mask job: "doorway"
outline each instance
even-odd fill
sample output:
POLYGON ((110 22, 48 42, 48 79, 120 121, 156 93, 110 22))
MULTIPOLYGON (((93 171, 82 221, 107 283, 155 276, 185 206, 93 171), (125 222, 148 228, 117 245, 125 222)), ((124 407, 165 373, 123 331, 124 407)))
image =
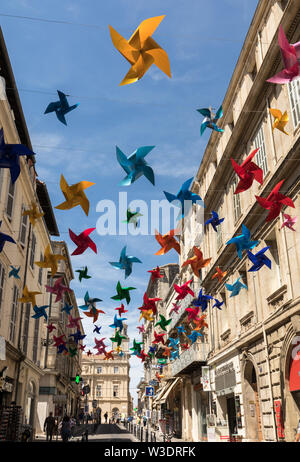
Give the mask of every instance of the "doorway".
POLYGON ((237 421, 236 414, 235 401, 234 396, 231 396, 226 398, 227 406, 228 424, 230 437, 235 434, 237 434, 237 421))
POLYGON ((246 363, 244 373, 244 384, 245 388, 244 399, 245 410, 246 430, 246 436, 248 440, 253 441, 263 441, 262 431, 261 416, 259 398, 259 391, 256 371, 254 366, 252 362, 248 360, 246 363))

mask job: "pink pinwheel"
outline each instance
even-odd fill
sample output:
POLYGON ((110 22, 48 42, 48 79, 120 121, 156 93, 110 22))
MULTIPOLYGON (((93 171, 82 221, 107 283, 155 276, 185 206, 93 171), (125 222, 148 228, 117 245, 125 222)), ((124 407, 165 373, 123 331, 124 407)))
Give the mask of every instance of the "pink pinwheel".
POLYGON ((80 330, 80 326, 79 321, 84 318, 79 317, 75 318, 74 318, 70 315, 68 316, 69 324, 65 326, 68 328, 76 328, 80 330))
POLYGON ((274 76, 267 80, 269 82, 279 84, 284 84, 292 81, 296 79, 300 76, 300 42, 293 44, 289 44, 285 34, 281 25, 279 28, 278 41, 281 52, 283 61, 285 68, 274 76))
POLYGON ((296 231, 293 227, 295 224, 297 220, 297 217, 292 217, 288 214, 283 214, 285 220, 284 221, 281 227, 281 230, 284 227, 286 227, 293 231, 296 231))
POLYGON ((188 318, 188 322, 190 322, 192 320, 198 320, 198 316, 200 309, 199 307, 189 307, 184 310, 187 311, 189 313, 188 318))
POLYGON ((66 286, 65 287, 62 283, 63 278, 62 277, 57 279, 53 287, 49 286, 46 285, 46 291, 56 295, 56 299, 55 302, 57 302, 61 300, 64 293, 67 292, 72 292, 72 290, 66 286))
POLYGON ((140 334, 145 332, 145 330, 144 325, 140 326, 137 326, 137 329, 139 329, 139 332, 140 334))
POLYGON ((170 311, 169 315, 171 315, 174 311, 177 315, 179 311, 179 310, 181 307, 182 306, 175 304, 177 303, 173 303, 173 307, 170 311))
POLYGON ((191 279, 181 286, 174 284, 174 288, 177 293, 179 294, 176 298, 177 302, 178 300, 182 300, 189 294, 193 296, 195 296, 194 292, 191 289, 191 288, 187 286, 192 282, 192 279, 191 279))
POLYGON ((97 228, 89 228, 84 231, 78 235, 76 235, 70 228, 69 230, 69 234, 71 239, 77 246, 76 250, 70 255, 78 255, 82 254, 89 246, 97 255, 97 249, 96 245, 91 239, 88 235, 96 229, 97 228))
POLYGON ((280 193, 279 194, 279 190, 285 180, 282 180, 275 186, 267 198, 256 196, 257 202, 265 209, 269 210, 269 214, 267 217, 266 222, 272 221, 274 219, 279 216, 281 210, 284 205, 289 206, 295 208, 293 201, 288 197, 280 193))
POLYGON ((255 164, 252 160, 255 155, 259 149, 259 147, 251 153, 244 161, 240 166, 231 157, 231 161, 233 168, 240 179, 234 194, 242 193, 241 192, 245 191, 251 187, 254 180, 255 180, 261 184, 263 183, 263 170, 255 164))

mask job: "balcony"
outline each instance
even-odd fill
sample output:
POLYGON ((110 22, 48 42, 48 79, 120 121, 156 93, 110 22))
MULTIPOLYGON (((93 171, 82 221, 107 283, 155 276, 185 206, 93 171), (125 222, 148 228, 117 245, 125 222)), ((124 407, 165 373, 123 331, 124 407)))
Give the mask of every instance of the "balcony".
POLYGON ((206 362, 209 350, 209 346, 208 343, 202 342, 196 342, 191 345, 189 349, 181 353, 180 357, 174 361, 171 365, 171 371, 173 376, 182 373, 186 373, 190 372, 195 369, 196 369, 202 365, 206 362))
POLYGON ((170 324, 170 330, 172 330, 179 322, 186 312, 185 313, 185 309, 189 307, 191 305, 192 299, 193 301, 195 297, 192 297, 189 293, 185 298, 184 300, 180 301, 178 301, 178 303, 181 307, 178 312, 177 315, 174 311, 171 315, 172 321, 170 324))

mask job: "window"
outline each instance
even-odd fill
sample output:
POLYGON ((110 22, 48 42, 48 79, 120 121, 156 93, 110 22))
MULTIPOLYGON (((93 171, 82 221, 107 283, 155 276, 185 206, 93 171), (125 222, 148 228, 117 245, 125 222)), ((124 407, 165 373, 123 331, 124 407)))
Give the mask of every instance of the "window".
MULTIPOLYGON (((217 242, 217 249, 218 251, 221 247, 223 242, 222 235, 222 224, 221 224, 217 226, 216 238, 217 242)), ((220 218, 223 218, 219 215, 223 212, 221 212, 221 207, 219 207, 217 211, 218 214, 220 218)))
POLYGON ((101 397, 102 395, 101 390, 102 392, 101 388, 101 385, 97 385, 96 388, 96 397, 101 397))
POLYGON ((118 374, 119 371, 119 367, 115 366, 114 369, 114 374, 118 374))
POLYGON ((10 178, 10 182, 8 192, 6 209, 6 213, 9 219, 9 221, 11 221, 13 212, 14 199, 15 189, 15 183, 13 184, 10 178))
POLYGON ((24 247, 26 242, 27 227, 28 221, 28 217, 27 215, 23 216, 22 215, 25 210, 24 204, 22 207, 21 218, 20 229, 19 236, 19 240, 22 246, 24 247))
MULTIPOLYGON (((41 266, 39 269, 38 278, 38 282, 41 287, 42 283, 43 269, 41 266)), ((40 257, 40 261, 43 261, 43 255, 41 252, 40 257)))
POLYGON ((11 312, 10 325, 9 340, 13 343, 15 339, 16 322, 17 316, 17 312, 18 300, 19 296, 18 294, 18 290, 17 286, 14 286, 13 293, 12 308, 11 312))
POLYGON ((34 267, 35 252, 36 248, 36 238, 34 233, 32 233, 31 249, 30 258, 30 265, 33 270, 34 267))
POLYGON ((235 191, 239 180, 238 177, 235 177, 233 183, 233 199, 234 217, 234 221, 237 222, 241 215, 241 207, 240 194, 234 194, 234 190, 235 191))
POLYGON ((262 124, 253 140, 254 144, 254 149, 260 148, 258 149, 260 150, 256 153, 256 157, 255 155, 257 165, 263 170, 263 175, 266 175, 268 171, 267 160, 266 155, 264 134, 262 124))
POLYGON ((0 170, 0 194, 1 194, 3 179, 3 174, 4 170, 2 167, 0 170))
POLYGON ((36 320, 35 318, 34 329, 33 346, 33 352, 32 359, 35 364, 37 360, 38 346, 39 326, 39 318, 37 318, 36 320))
POLYGON ((300 121, 300 80, 298 79, 288 83, 288 91, 291 109, 293 120, 294 128, 295 128, 299 125, 300 121))
POLYGON ((98 367, 97 369, 97 373, 100 374, 102 373, 102 367, 98 367))
POLYGON ((117 385, 113 385, 113 397, 118 397, 119 391, 119 386, 117 385))
POLYGON ((28 339, 29 328, 30 318, 31 304, 29 303, 26 304, 25 313, 24 323, 23 336, 23 351, 25 355, 27 353, 28 339))
POLYGON ((1 315, 2 301, 4 290, 5 272, 4 268, 0 262, 0 321, 1 319, 1 315))

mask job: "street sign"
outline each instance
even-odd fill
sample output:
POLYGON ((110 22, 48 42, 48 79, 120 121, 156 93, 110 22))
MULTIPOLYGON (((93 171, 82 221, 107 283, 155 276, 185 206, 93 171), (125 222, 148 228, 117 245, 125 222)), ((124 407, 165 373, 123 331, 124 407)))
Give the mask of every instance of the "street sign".
POLYGON ((147 386, 146 388, 145 386, 145 395, 148 396, 154 396, 154 388, 152 387, 147 386))

